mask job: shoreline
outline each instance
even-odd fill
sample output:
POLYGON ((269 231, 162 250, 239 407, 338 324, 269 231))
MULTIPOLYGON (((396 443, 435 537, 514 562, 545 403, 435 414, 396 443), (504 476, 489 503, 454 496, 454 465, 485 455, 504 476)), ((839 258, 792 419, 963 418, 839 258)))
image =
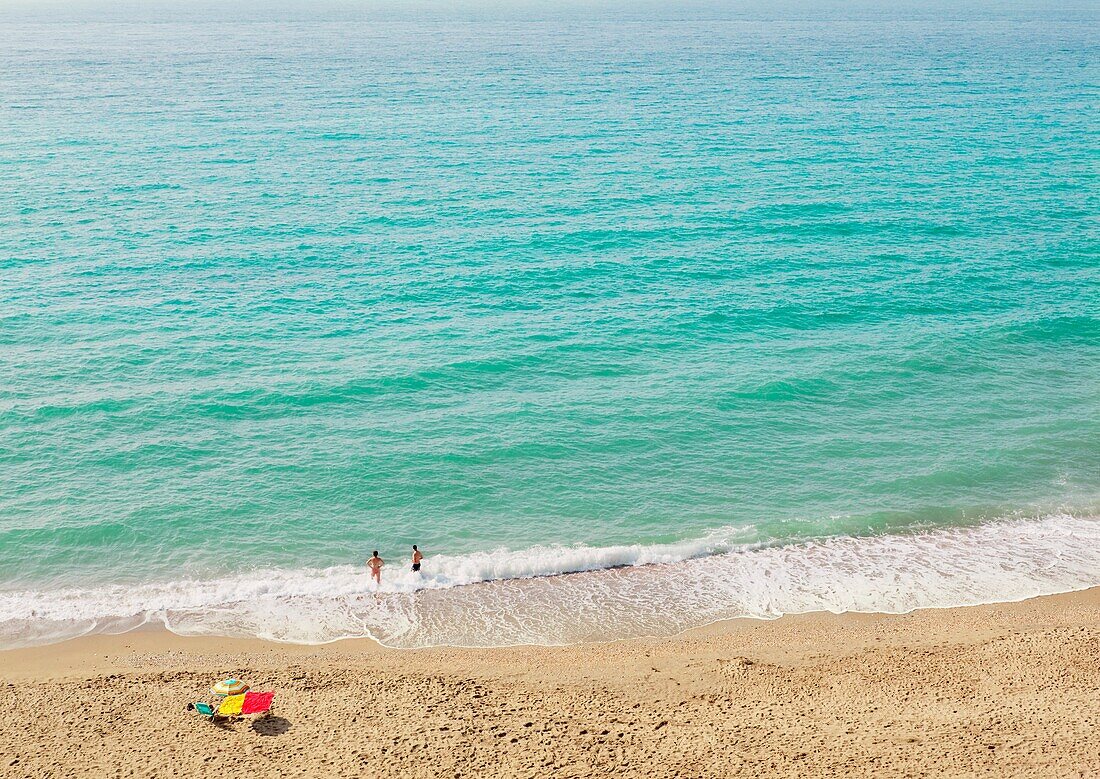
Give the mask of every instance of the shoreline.
POLYGON ((849 775, 1100 775, 1100 588, 1007 603, 915 611, 904 614, 818 613, 722 621, 668 638, 640 638, 556 647, 390 649, 368 639, 349 639, 322 645, 292 645, 249 639, 179 636, 158 628, 78 638, 52 645, 0 652, 0 703, 9 714, 0 726, 0 776, 188 773, 237 756, 257 776, 588 775, 610 769, 624 776, 849 775), (223 675, 239 675, 257 688, 277 691, 274 718, 216 728, 183 708, 223 675))
POLYGON ((627 638, 674 636, 702 625, 742 617, 769 619, 816 612, 901 614, 924 608, 949 608, 1008 602, 1100 586, 1100 516, 1052 514, 1036 519, 1011 519, 970 526, 860 537, 839 536, 697 554, 715 540, 712 536, 666 546, 541 548, 431 558, 426 576, 395 569, 382 592, 374 592, 364 568, 344 565, 321 569, 263 569, 218 577, 0 592, 0 648, 46 645, 92 633, 124 632, 151 622, 183 635, 258 637, 289 643, 321 645, 337 640, 371 638, 393 648, 450 647, 563 646, 627 638))
MULTIPOLYGON (((499 650, 562 650, 574 647, 592 647, 634 642, 675 641, 743 625, 816 618, 903 617, 924 612, 944 612, 1011 605, 1052 598, 1068 597, 1096 591, 1100 600, 1100 583, 1063 591, 951 606, 918 607, 907 611, 839 611, 820 610, 785 613, 774 616, 743 616, 717 619, 681 630, 675 633, 601 638, 558 644, 523 643, 488 645, 441 644, 411 647, 392 646, 370 636, 350 636, 315 642, 284 641, 257 636, 177 633, 159 622, 151 620, 118 632, 92 632, 47 643, 16 647, 0 647, 0 659, 14 660, 17 668, 22 654, 70 647, 72 655, 84 656, 104 648, 117 652, 120 642, 128 649, 132 644, 145 645, 148 641, 159 647, 177 640, 188 642, 227 642, 244 645, 243 649, 255 649, 255 645, 302 650, 338 648, 348 645, 359 650, 402 653, 411 652, 453 651, 488 652, 499 650), (126 640, 134 636, 145 636, 131 641, 126 640)), ((615 568, 592 572, 569 572, 552 576, 568 576, 619 570, 615 568)), ((489 586, 498 582, 483 582, 489 586)), ((66 656, 71 652, 58 652, 66 656)))

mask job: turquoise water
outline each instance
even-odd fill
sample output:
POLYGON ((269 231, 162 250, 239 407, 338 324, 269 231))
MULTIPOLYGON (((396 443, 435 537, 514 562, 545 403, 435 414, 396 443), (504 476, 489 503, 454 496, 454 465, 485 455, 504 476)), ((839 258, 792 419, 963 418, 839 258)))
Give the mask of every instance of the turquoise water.
POLYGON ((564 634, 516 611, 525 597, 551 612, 614 599, 634 618, 619 633, 663 632, 707 618, 808 608, 883 608, 992 599, 1100 583, 1100 552, 1090 552, 1100 493, 1100 145, 1097 10, 989 5, 920 11, 805 6, 779 8, 527 11, 245 13, 209 19, 202 10, 123 15, 0 11, 0 639, 31 642, 160 618, 182 632, 254 633, 298 641, 367 634, 398 644, 503 642, 497 627, 536 642, 564 634), (696 587, 707 565, 746 565, 741 589, 701 597, 696 587), (768 593, 757 609, 739 601, 744 591, 797 569, 827 582, 768 593), (382 600, 348 605, 371 590, 360 565, 375 547, 390 561, 382 600), (650 561, 684 575, 651 614, 650 561), (285 609, 278 625, 226 618, 260 602, 285 609), (424 579, 397 573, 412 542, 429 554, 424 579), (885 597, 881 577, 900 566, 913 575, 885 597), (621 565, 631 569, 538 580, 523 577, 621 565))

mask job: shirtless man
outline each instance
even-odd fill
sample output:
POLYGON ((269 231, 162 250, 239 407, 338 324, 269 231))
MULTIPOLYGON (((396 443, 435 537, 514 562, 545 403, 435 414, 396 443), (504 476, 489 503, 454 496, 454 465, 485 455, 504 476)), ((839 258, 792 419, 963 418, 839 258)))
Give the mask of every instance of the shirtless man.
POLYGON ((422 554, 418 549, 415 543, 412 547, 413 551, 412 560, 412 572, 419 572, 421 568, 421 562, 423 558, 422 554))
POLYGON ((380 585, 380 580, 381 570, 384 563, 383 559, 379 557, 379 552, 375 550, 372 557, 367 561, 367 565, 370 569, 372 578, 380 585))

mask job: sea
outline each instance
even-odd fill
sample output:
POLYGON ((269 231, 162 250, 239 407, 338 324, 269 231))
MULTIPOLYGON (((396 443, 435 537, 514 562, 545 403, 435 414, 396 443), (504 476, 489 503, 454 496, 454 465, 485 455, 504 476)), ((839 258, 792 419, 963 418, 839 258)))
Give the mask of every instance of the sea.
POLYGON ((250 636, 303 644, 366 636, 391 647, 547 645, 671 634, 719 620, 817 611, 891 612, 1013 600, 1100 585, 1100 5, 1068 2, 845 2, 709 3, 337 2, 78 4, 8 0, 0 6, 0 647, 27 646, 154 625, 185 635, 250 636), (377 549, 387 564, 377 587, 364 561, 377 549), (412 543, 426 554, 422 572, 409 570, 412 543))

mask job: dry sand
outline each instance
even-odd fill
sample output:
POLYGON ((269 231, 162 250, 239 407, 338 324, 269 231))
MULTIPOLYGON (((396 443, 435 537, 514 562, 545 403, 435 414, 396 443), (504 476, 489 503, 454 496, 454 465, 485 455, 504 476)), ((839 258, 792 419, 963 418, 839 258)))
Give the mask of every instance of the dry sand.
POLYGON ((0 776, 61 776, 448 777, 644 776, 649 777, 760 776, 1100 776, 1100 589, 1012 604, 889 615, 803 615, 770 622, 735 620, 673 638, 560 648, 385 650, 361 640, 310 648, 241 640, 180 638, 159 630, 75 640, 57 646, 0 653, 0 776), (277 693, 274 717, 218 727, 183 709, 187 701, 202 696, 211 682, 230 674, 277 693))

